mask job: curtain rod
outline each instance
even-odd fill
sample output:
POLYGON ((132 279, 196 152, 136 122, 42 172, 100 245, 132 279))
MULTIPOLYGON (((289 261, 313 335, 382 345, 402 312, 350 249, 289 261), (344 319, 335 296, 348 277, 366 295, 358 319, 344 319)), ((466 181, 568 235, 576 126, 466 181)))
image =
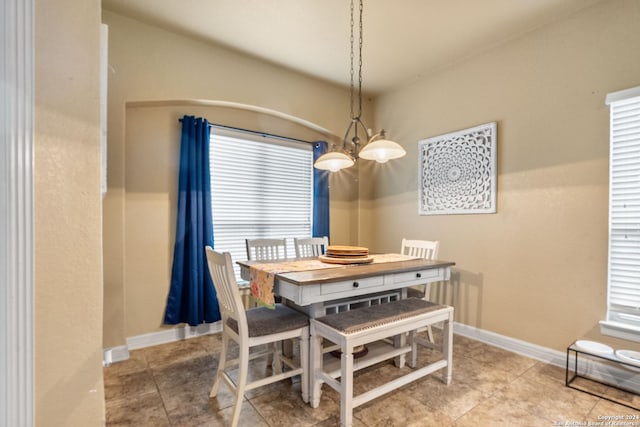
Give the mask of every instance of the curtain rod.
MULTIPOLYGON (((310 141, 279 135, 249 129, 237 127, 214 123, 209 123, 210 126, 225 129, 232 130, 245 133, 282 140, 290 141, 308 144, 315 144, 315 141, 310 141)), ((178 122, 182 122, 182 118, 180 118, 178 122)))

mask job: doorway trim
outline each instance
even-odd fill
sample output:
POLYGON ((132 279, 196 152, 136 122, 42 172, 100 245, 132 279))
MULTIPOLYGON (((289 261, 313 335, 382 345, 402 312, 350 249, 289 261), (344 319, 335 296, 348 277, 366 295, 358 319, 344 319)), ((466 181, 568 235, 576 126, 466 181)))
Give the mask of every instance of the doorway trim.
POLYGON ((34 41, 35 19, 34 0, 6 0, 1 4, 4 27, 0 31, 0 123, 0 237, 0 352, 0 410, 0 425, 29 427, 34 425, 34 287, 34 193, 33 186, 34 164, 33 150, 34 144, 34 63, 35 50, 34 41))

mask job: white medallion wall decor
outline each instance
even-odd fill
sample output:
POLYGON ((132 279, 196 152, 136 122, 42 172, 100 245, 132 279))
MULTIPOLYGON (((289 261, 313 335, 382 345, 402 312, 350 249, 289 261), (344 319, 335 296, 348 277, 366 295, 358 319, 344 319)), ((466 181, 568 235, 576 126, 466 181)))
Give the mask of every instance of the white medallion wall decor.
POLYGON ((497 128, 496 121, 464 130, 419 140, 419 215, 496 213, 496 148, 497 128))

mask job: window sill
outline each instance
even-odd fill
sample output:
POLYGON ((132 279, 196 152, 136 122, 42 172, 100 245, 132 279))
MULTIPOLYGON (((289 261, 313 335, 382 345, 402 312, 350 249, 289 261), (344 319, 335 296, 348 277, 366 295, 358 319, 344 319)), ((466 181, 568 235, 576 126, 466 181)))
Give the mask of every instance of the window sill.
POLYGON ((624 323, 612 321, 600 321, 600 330, 601 334, 615 337, 620 338, 631 341, 640 342, 640 328, 624 323))

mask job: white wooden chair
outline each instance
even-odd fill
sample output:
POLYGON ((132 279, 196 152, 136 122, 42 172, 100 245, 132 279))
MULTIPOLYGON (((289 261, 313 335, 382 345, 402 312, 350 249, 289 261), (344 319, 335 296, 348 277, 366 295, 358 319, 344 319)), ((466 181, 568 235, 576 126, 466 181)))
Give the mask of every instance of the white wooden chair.
MULTIPOLYGON (((287 259, 287 249, 286 238, 279 239, 265 238, 256 238, 254 239, 245 239, 248 260, 265 261, 275 261, 287 259)), ((249 288, 248 297, 243 300, 245 307, 252 308, 256 306, 255 300, 250 295, 250 283, 249 288)), ((284 353, 288 355, 292 354, 292 343, 288 340, 283 343, 284 353)), ((281 303, 285 302, 280 296, 276 296, 274 301, 281 303)), ((267 362, 271 364, 272 360, 269 356, 267 362)))
MULTIPOLYGON (((437 259, 439 248, 439 241, 417 240, 410 240, 403 238, 401 245, 401 254, 431 260, 437 259)), ((431 284, 426 282, 424 285, 424 290, 416 289, 412 287, 407 289, 408 297, 417 297, 426 300, 430 300, 431 284)), ((427 326, 428 339, 433 343, 433 335, 431 326, 427 326)))
POLYGON ((325 253, 328 246, 328 236, 322 237, 300 238, 294 238, 294 243, 296 254, 296 258, 309 257, 316 257, 325 253))
POLYGON ((439 250, 439 241, 417 240, 411 240, 403 238, 401 246, 401 254, 432 260, 438 259, 437 258, 439 250))
MULTIPOLYGON (((250 260, 264 261, 269 260, 274 261, 279 260, 283 260, 287 258, 287 250, 286 239, 277 239, 258 238, 254 239, 245 239, 247 255, 247 259, 250 260)), ((255 307, 255 301, 251 298, 250 285, 248 284, 241 286, 241 288, 247 287, 248 291, 245 291, 243 301, 245 303, 245 307, 250 308, 255 307)), ((280 303, 280 297, 275 300, 280 303)))
POLYGON ((246 239, 247 259, 250 260, 256 260, 260 261, 267 260, 282 260, 287 258, 287 254, 286 239, 267 239, 260 238, 256 239, 246 239))
POLYGON ((280 304, 276 304, 275 310, 263 307, 244 310, 233 271, 231 257, 228 252, 222 254, 214 251, 211 247, 206 247, 206 253, 209 269, 217 294, 223 326, 220 358, 210 396, 216 397, 222 379, 235 394, 235 402, 231 423, 232 427, 237 426, 241 407, 245 392, 255 388, 301 374, 302 397, 305 402, 309 402, 308 389, 308 350, 309 328, 307 316, 280 304), (273 375, 250 382, 248 382, 249 360, 273 354, 273 375), (293 360, 282 356, 279 343, 283 340, 296 338, 300 341, 300 362, 297 366, 293 360), (232 360, 226 360, 230 338, 239 345, 239 358, 232 360), (236 385, 227 372, 227 368, 238 365, 239 373, 236 385), (250 348, 265 345, 266 349, 250 353, 250 348), (290 370, 283 371, 282 366, 283 362, 290 370))

